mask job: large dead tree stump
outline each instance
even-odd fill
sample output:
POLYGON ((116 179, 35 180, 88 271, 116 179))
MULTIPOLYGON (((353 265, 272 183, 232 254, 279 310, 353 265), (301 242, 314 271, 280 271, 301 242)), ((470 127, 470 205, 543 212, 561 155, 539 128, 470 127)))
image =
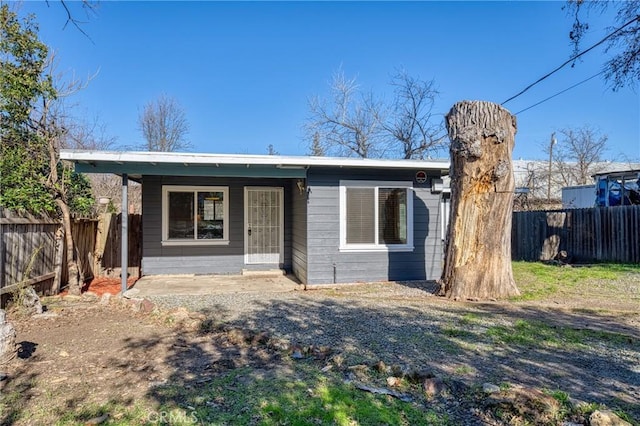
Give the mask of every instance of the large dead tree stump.
POLYGON ((496 104, 478 101, 463 101, 454 105, 445 118, 451 145, 451 213, 446 248, 445 263, 438 294, 455 299, 482 300, 504 298, 520 294, 513 279, 511 263, 511 228, 514 190, 515 186, 512 163, 512 154, 516 129, 516 120, 507 110, 496 104))

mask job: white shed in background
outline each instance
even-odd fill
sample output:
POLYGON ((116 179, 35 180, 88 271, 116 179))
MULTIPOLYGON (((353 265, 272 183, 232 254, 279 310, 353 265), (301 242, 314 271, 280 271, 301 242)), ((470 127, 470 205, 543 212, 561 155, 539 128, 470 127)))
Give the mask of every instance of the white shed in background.
POLYGON ((578 186, 562 187, 562 207, 565 209, 590 208, 595 206, 596 198, 596 192, 595 185, 582 185, 578 186))

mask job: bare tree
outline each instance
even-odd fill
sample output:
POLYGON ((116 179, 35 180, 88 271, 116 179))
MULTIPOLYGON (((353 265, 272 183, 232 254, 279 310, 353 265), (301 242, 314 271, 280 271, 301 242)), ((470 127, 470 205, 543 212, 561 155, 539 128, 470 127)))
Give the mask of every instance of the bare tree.
MULTIPOLYGON (((107 150, 113 148, 116 142, 116 138, 108 134, 105 124, 101 122, 99 118, 95 117, 91 120, 84 120, 76 118, 66 120, 65 126, 66 131, 61 142, 64 148, 91 150, 107 150)), ((105 211, 116 212, 121 211, 122 188, 122 179, 118 176, 111 174, 102 174, 92 173, 87 176, 95 199, 108 198, 110 202, 105 206, 96 204, 95 209, 98 214, 105 211)), ((134 213, 141 213, 142 208, 141 185, 136 182, 129 182, 128 199, 130 208, 132 208, 134 213)))
MULTIPOLYGON (((317 97, 311 98, 309 104, 311 116, 305 130, 311 141, 318 137, 323 140, 323 152, 328 155, 350 157, 382 157, 385 153, 385 147, 381 143, 382 116, 383 112, 381 103, 374 99, 373 94, 361 92, 355 78, 348 79, 340 69, 334 74, 330 87, 332 99, 328 102, 317 97)), ((316 139, 316 149, 320 146, 316 139)))
POLYGON ((425 81, 412 77, 405 71, 400 71, 392 77, 391 84, 394 88, 394 97, 392 102, 386 103, 370 93, 361 92, 355 78, 347 79, 340 69, 334 74, 330 87, 332 97, 329 102, 315 97, 309 101, 311 116, 305 127, 311 155, 322 156, 322 155, 367 157, 424 158, 431 154, 436 153, 446 145, 445 135, 442 123, 434 124, 433 109, 435 99, 438 94, 433 81, 425 81))
POLYGON ((62 143, 64 148, 72 149, 93 150, 109 150, 115 145, 116 137, 109 135, 105 124, 97 116, 90 120, 78 118, 68 118, 64 126, 66 130, 62 143))
POLYGON ((612 7, 616 12, 615 23, 607 29, 608 35, 600 41, 606 42, 606 51, 609 57, 603 68, 605 77, 611 84, 614 90, 628 85, 635 86, 640 79, 640 1, 635 0, 629 1, 619 1, 615 2, 603 0, 568 0, 566 8, 573 16, 574 22, 569 36, 574 47, 574 56, 580 51, 585 36, 591 28, 588 22, 588 15, 591 10, 601 14, 612 7))
POLYGON ((395 98, 386 123, 382 126, 391 138, 401 157, 407 159, 414 158, 423 159, 431 153, 435 153, 445 145, 445 137, 442 124, 435 124, 433 118, 433 106, 438 93, 434 86, 434 81, 424 81, 409 75, 405 70, 400 70, 392 79, 391 83, 395 89, 395 98))
POLYGON ((558 144, 554 151, 554 162, 557 184, 564 186, 576 185, 580 185, 592 183, 592 175, 602 170, 598 167, 602 163, 608 137, 602 134, 598 131, 588 126, 584 126, 576 129, 564 129, 559 132, 561 136, 558 140, 558 144))
POLYGON ((315 132, 312 137, 312 141, 310 146, 309 149, 309 155, 314 156, 325 156, 325 149, 322 143, 322 140, 320 136, 319 132, 315 132))
MULTIPOLYGON (((91 183, 91 187, 94 195, 97 200, 104 198, 110 200, 104 205, 99 205, 95 206, 97 214, 106 212, 113 213, 117 213, 122 211, 122 181, 121 177, 111 174, 91 174, 87 176, 91 183)), ((130 181, 128 187, 128 201, 130 213, 139 214, 142 212, 142 196, 140 183, 130 181)))
POLYGON ((148 151, 171 152, 189 150, 191 146, 190 142, 185 138, 189 131, 189 124, 184 110, 178 102, 174 98, 164 95, 160 95, 157 99, 146 104, 138 119, 139 127, 146 142, 141 148, 148 151))
MULTIPOLYGON (((74 196, 69 178, 70 170, 63 165, 58 168, 60 149, 65 146, 65 142, 69 134, 68 127, 71 121, 64 104, 65 99, 83 88, 84 84, 78 80, 74 80, 65 82, 59 77, 55 82, 57 86, 56 91, 56 96, 44 96, 39 99, 39 104, 31 111, 30 126, 44 145, 48 159, 48 172, 44 185, 52 195, 60 212, 64 233, 68 273, 68 288, 70 294, 80 294, 84 278, 77 257, 71 226, 72 204, 74 196)), ((55 59, 53 55, 48 58, 49 78, 54 74, 55 59)), ((87 200, 93 205, 93 199, 87 200)))
POLYGON ((280 153, 274 148, 273 144, 269 144, 267 147, 267 155, 279 155, 280 153))

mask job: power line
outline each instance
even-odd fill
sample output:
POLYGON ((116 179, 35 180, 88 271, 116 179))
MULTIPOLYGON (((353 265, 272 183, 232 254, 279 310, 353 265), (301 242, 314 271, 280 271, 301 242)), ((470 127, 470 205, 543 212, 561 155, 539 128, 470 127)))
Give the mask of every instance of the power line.
POLYGON ((632 24, 637 21, 640 21, 640 16, 636 16, 636 17, 622 25, 593 45, 585 50, 575 55, 553 70, 537 80, 515 95, 502 102, 502 106, 503 105, 512 100, 518 97, 527 91, 531 88, 552 75, 570 63, 602 44, 616 34, 628 26, 632 24))
POLYGON ((604 73, 604 71, 600 71, 600 72, 569 87, 546 98, 530 106, 515 113, 513 115, 517 115, 528 110, 545 102, 561 94, 566 92, 571 89, 576 87, 596 77, 604 73))

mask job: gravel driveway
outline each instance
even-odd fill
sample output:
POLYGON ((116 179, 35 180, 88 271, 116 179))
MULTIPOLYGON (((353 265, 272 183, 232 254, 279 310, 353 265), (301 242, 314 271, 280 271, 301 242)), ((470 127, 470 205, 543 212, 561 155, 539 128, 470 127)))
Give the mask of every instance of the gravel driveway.
POLYGON ((432 282, 411 282, 358 285, 316 290, 281 293, 233 293, 192 296, 152 296, 152 301, 163 308, 185 307, 190 310, 202 312, 217 322, 264 331, 302 345, 328 345, 336 353, 340 353, 349 365, 382 361, 387 364, 420 369, 428 368, 438 374, 454 377, 471 385, 487 382, 517 384, 567 392, 574 399, 611 405, 624 405, 632 416, 640 419, 640 329, 637 312, 598 312, 588 300, 583 307, 551 306, 533 303, 471 303, 453 302, 431 295, 436 285, 432 282), (510 340, 511 335, 516 336, 516 331, 527 327, 540 327, 540 339, 527 340, 519 335, 517 340, 510 340), (570 338, 575 335, 578 340, 566 345, 555 337, 570 338))

